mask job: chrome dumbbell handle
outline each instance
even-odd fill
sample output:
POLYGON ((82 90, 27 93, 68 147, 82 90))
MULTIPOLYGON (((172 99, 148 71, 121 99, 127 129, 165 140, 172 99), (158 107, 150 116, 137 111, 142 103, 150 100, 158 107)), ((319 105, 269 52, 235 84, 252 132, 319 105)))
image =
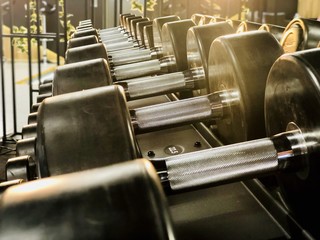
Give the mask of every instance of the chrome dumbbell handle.
POLYGON ((170 185, 173 190, 179 190, 197 187, 209 184, 216 184, 246 179, 250 177, 258 177, 263 175, 272 173, 280 169, 285 169, 290 167, 290 162, 296 160, 294 157, 307 154, 307 148, 302 134, 298 131, 293 131, 280 134, 270 138, 261 139, 240 143, 187 154, 174 156, 165 160, 167 171, 167 179, 170 185))
POLYGON ((205 75, 202 67, 198 69, 194 69, 182 72, 179 72, 162 75, 151 77, 146 77, 138 78, 131 80, 126 80, 117 82, 124 87, 126 93, 127 99, 131 100, 136 99, 148 97, 157 95, 189 90, 198 89, 205 86, 205 75))
POLYGON ((142 132, 176 126, 183 124, 198 122, 210 119, 218 119, 223 117, 226 109, 238 102, 238 94, 231 90, 229 91, 225 91, 213 93, 208 95, 189 99, 161 104, 135 109, 131 111, 133 125, 136 132, 142 132))
POLYGON ((176 66, 175 62, 172 56, 167 56, 160 59, 156 59, 148 61, 141 62, 124 65, 118 66, 113 69, 114 80, 117 81, 127 79, 137 78, 138 77, 152 75, 162 73, 174 72, 174 70, 176 66))
POLYGON ((109 60, 110 64, 111 62, 113 66, 117 66, 127 64, 136 63, 134 62, 148 61, 156 58, 155 54, 149 49, 137 49, 133 50, 119 53, 115 52, 115 54, 112 54, 111 58, 109 60))

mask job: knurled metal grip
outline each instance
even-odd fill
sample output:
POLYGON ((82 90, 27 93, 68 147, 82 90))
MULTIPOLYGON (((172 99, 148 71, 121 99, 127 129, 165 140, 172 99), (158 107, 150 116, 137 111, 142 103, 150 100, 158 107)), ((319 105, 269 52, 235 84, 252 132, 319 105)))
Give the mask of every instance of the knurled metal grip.
POLYGON ((122 85, 125 84, 127 90, 126 93, 128 99, 135 99, 157 95, 187 90, 193 90, 197 87, 204 85, 205 79, 204 73, 200 69, 199 71, 187 70, 189 71, 179 72, 152 77, 148 77, 140 78, 132 80, 118 82, 122 85))
POLYGON ((132 121, 134 128, 136 132, 144 132, 156 129, 160 129, 168 127, 172 127, 183 124, 187 124, 212 119, 221 119, 224 115, 228 115, 228 109, 232 106, 238 104, 239 101, 237 92, 232 90, 227 90, 225 91, 221 91, 207 95, 179 101, 171 102, 135 109, 131 111, 132 121))
POLYGON ((175 126, 179 124, 197 122, 214 117, 222 117, 223 113, 223 109, 218 107, 212 101, 212 95, 206 95, 208 96, 203 96, 185 100, 155 105, 149 107, 145 107, 133 110, 133 124, 136 131, 145 131, 153 129, 159 129, 163 128, 167 126, 175 126), (215 109, 213 112, 213 105, 215 109))
POLYGON ((185 76, 181 71, 176 73, 166 74, 153 77, 146 78, 142 78, 131 80, 126 81, 129 99, 135 99, 155 95, 153 94, 166 93, 172 89, 177 90, 186 88, 185 76))
POLYGON ((107 49, 108 52, 117 51, 121 49, 125 49, 132 48, 136 45, 132 42, 122 42, 120 43, 108 44, 107 49))
POLYGON ((138 77, 142 75, 150 75, 156 72, 160 72, 161 69, 160 62, 157 58, 156 60, 147 61, 119 66, 114 68, 114 74, 117 80, 128 79, 138 77))
POLYGON ((102 38, 101 39, 103 43, 104 43, 107 48, 108 48, 109 45, 122 43, 127 42, 133 42, 125 36, 120 36, 118 37, 114 37, 116 38, 106 40, 102 38))
POLYGON ((140 50, 136 49, 138 50, 127 51, 126 53, 119 55, 112 55, 112 59, 111 61, 114 66, 122 65, 137 62, 152 60, 152 56, 150 49, 142 49, 140 50))
POLYGON ((265 173, 269 173, 278 170, 278 155, 273 143, 270 139, 266 138, 257 140, 210 149, 208 150, 170 157, 166 162, 168 173, 168 177, 172 190, 179 190, 187 188, 199 187, 199 186, 238 179, 243 179, 250 176, 259 176, 265 173))

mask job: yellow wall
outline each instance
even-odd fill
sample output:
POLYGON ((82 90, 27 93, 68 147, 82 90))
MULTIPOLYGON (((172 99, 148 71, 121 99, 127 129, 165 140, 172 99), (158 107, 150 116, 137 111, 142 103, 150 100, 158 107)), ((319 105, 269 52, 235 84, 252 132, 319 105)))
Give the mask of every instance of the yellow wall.
POLYGON ((318 0, 299 0, 298 3, 298 12, 301 17, 308 18, 316 18, 320 17, 320 1, 318 0))

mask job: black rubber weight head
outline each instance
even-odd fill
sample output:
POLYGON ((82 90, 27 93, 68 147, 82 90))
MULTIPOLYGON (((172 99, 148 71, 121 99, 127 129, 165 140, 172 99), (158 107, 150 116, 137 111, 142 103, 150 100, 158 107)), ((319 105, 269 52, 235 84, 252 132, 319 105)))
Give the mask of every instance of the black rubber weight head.
POLYGON ((278 177, 287 203, 298 217, 302 219, 301 224, 311 227, 313 232, 316 232, 316 236, 320 237, 319 223, 314 220, 320 215, 320 198, 318 193, 320 178, 319 170, 320 168, 319 154, 320 130, 320 49, 312 49, 314 50, 303 51, 288 55, 285 55, 278 59, 272 68, 268 80, 266 90, 265 112, 266 116, 266 128, 268 135, 273 135, 287 130, 289 125, 293 123, 299 127, 305 137, 308 148, 309 157, 304 157, 298 167, 300 167, 298 172, 282 172, 278 177))
POLYGON ((90 36, 86 36, 75 38, 70 39, 67 44, 68 49, 76 47, 89 45, 91 44, 95 44, 99 42, 97 36, 95 35, 88 35, 90 36))
POLYGON ((217 122, 217 136, 225 143, 233 143, 265 137, 264 110, 264 96, 267 77, 270 69, 274 62, 283 52, 283 51, 277 40, 269 33, 263 31, 254 31, 244 33, 227 35, 216 39, 211 46, 209 56, 209 84, 210 92, 225 90, 233 90, 238 92, 239 96, 239 104, 231 107, 226 112, 226 116, 217 122))
MULTIPOLYGON (((211 44, 217 37, 225 35, 235 33, 234 29, 226 22, 220 22, 201 26, 196 26, 189 29, 187 36, 187 56, 189 68, 190 69, 192 68, 203 67, 207 80, 208 78, 208 62, 209 52, 211 44)), ((203 95, 208 93, 207 89, 203 90, 203 95)))
POLYGON ((162 38, 163 56, 174 56, 175 60, 177 71, 183 71, 188 69, 186 39, 188 30, 196 24, 190 19, 184 20, 165 23, 162 28, 162 38))
POLYGON ((99 58, 103 58, 107 60, 108 59, 108 55, 105 47, 103 43, 98 43, 96 44, 92 44, 84 46, 76 47, 67 50, 65 54, 66 63, 72 63, 99 58))
POLYGON ((179 21, 180 19, 180 17, 173 15, 169 16, 166 16, 155 18, 153 21, 152 31, 154 35, 154 43, 155 47, 161 47, 162 45, 162 26, 166 23, 175 21, 179 21))
POLYGON ((122 161, 134 159, 138 157, 136 143, 133 135, 131 121, 125 100, 123 89, 119 86, 109 86, 89 90, 66 94, 46 99, 39 108, 37 135, 37 159, 40 177, 45 177, 84 170, 108 165, 122 161))
POLYGON ((99 34, 96 29, 92 28, 90 29, 89 29, 81 31, 77 31, 73 33, 72 38, 76 38, 86 36, 94 35, 98 37, 99 35, 99 34))
POLYGON ((136 160, 112 166, 35 181, 11 188, 5 192, 1 200, 1 219, 0 228, 1 234, 0 239, 47 239, 48 235, 52 239, 160 239, 174 239, 172 225, 164 195, 155 170, 147 160, 136 160))
POLYGON ((53 88, 53 95, 59 95, 72 92, 99 87, 111 85, 112 83, 109 66, 106 60, 102 58, 97 58, 99 59, 88 60, 77 63, 73 63, 60 66, 56 69, 54 73, 53 88))
POLYGON ((139 40, 140 40, 142 45, 145 46, 145 41, 144 37, 143 30, 144 27, 150 25, 148 26, 152 26, 152 21, 143 21, 145 22, 141 22, 137 23, 138 32, 138 36, 137 36, 139 40))

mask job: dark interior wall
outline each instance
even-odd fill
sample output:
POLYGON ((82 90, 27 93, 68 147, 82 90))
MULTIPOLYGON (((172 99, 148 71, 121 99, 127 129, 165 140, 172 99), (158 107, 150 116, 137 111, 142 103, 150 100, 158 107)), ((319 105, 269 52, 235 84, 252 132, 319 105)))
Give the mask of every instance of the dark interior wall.
POLYGON ((254 19, 249 19, 253 21, 272 23, 273 24, 285 26, 294 16, 297 12, 298 6, 298 0, 288 0, 284 1, 274 0, 249 0, 247 4, 247 6, 251 11, 252 12, 257 12, 258 14, 254 19), (255 19, 257 17, 259 18, 255 19))
POLYGON ((280 0, 268 0, 267 3, 266 11, 271 12, 276 12, 274 11, 280 12, 284 12, 286 17, 286 19, 292 19, 297 12, 298 6, 298 0, 284 0, 286 1, 280 0))
POLYGON ((176 14, 183 18, 190 18, 193 13, 199 13, 209 15, 214 15, 219 14, 222 16, 232 16, 240 12, 240 0, 210 0, 212 1, 204 0, 169 0, 161 4, 162 10, 161 9, 162 15, 176 14))

